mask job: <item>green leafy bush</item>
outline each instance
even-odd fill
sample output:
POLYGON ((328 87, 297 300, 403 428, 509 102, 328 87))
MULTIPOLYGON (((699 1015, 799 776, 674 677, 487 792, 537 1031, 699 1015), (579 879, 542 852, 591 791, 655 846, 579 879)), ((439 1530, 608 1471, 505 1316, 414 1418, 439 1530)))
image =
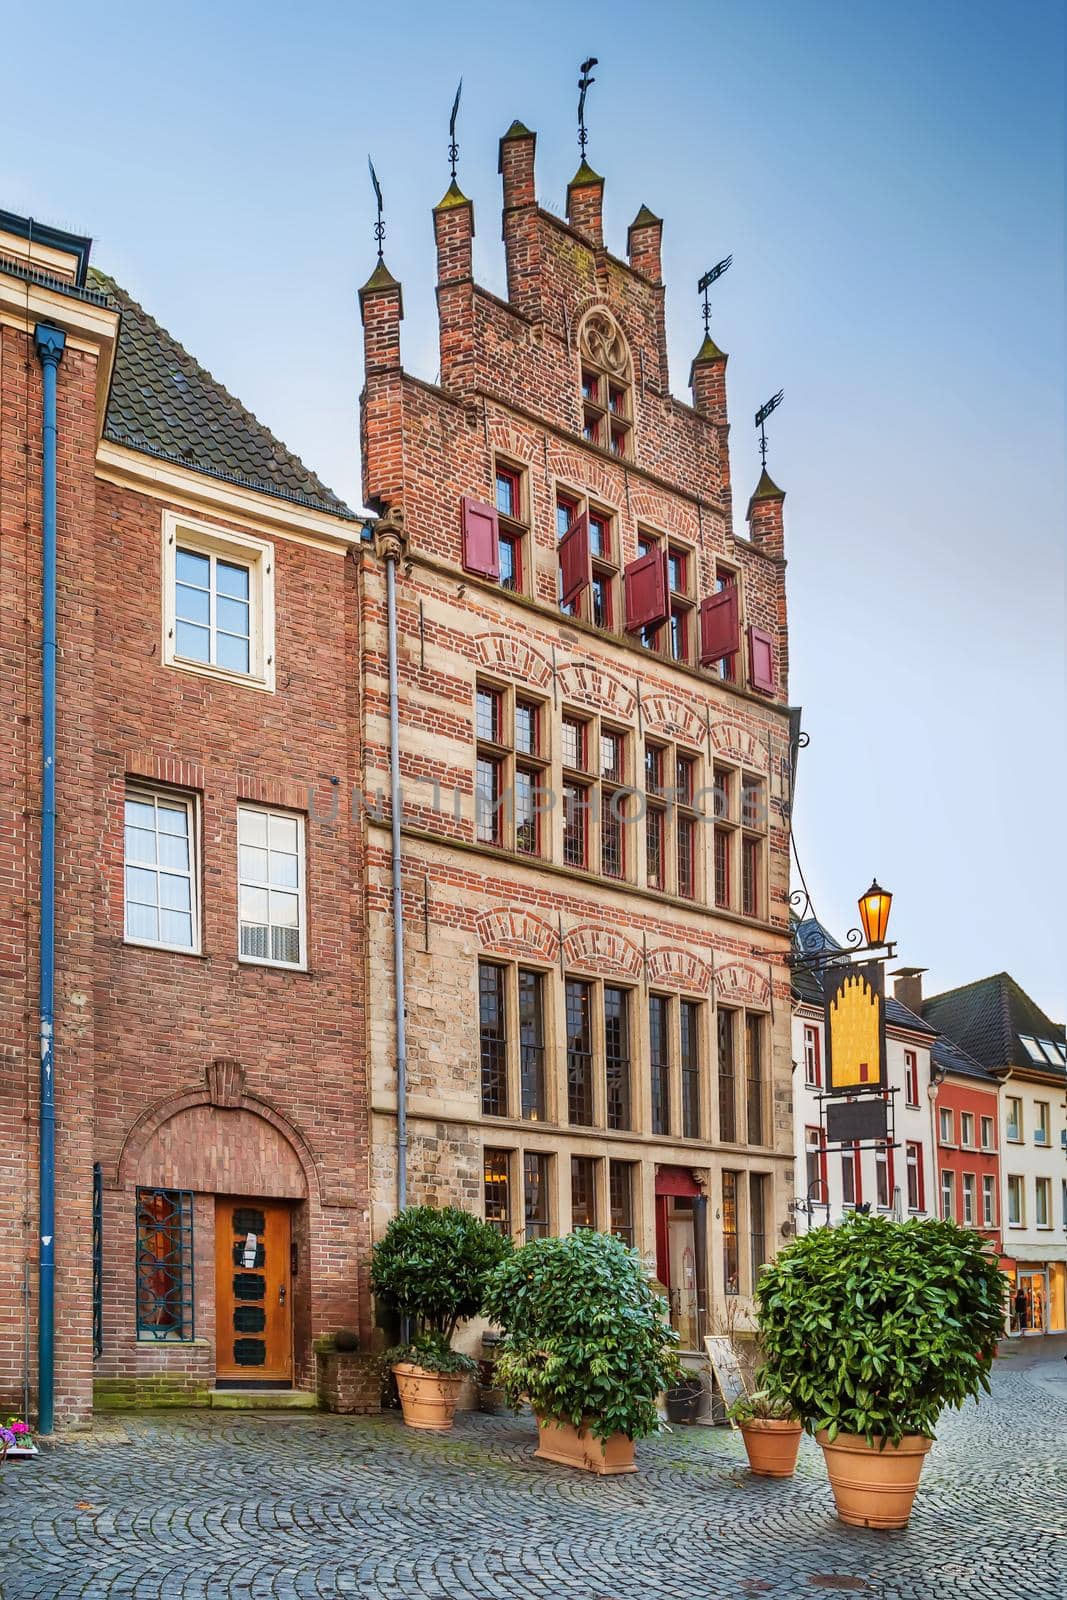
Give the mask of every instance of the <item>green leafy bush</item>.
POLYGON ((989 1389, 988 1375, 1002 1327, 1006 1280, 980 1236, 951 1222, 913 1219, 901 1224, 876 1216, 854 1216, 839 1226, 814 1229, 787 1246, 762 1272, 755 1292, 766 1365, 761 1376, 764 1386, 791 1405, 810 1432, 826 1428, 832 1441, 840 1433, 896 1443, 907 1433, 932 1437, 941 1410, 989 1389))
POLYGON ((739 1397, 729 1408, 727 1414, 730 1420, 739 1424, 761 1420, 794 1421, 799 1420, 789 1399, 765 1387, 739 1397))
POLYGON ((584 1229, 564 1237, 533 1239, 495 1269, 485 1303, 486 1314, 506 1332, 497 1354, 496 1380, 513 1406, 527 1399, 538 1416, 579 1427, 586 1421, 594 1435, 603 1440, 618 1432, 636 1440, 657 1430, 656 1396, 677 1378, 676 1334, 665 1322, 667 1302, 653 1292, 639 1254, 615 1237, 584 1229))
POLYGON ((395 1215, 373 1250, 371 1288, 382 1304, 410 1325, 414 1342, 432 1335, 436 1348, 448 1347, 460 1322, 481 1313, 488 1279, 494 1268, 512 1252, 511 1240, 471 1214, 454 1207, 413 1206, 395 1215))
POLYGON ((440 1335, 425 1334, 405 1345, 395 1346, 386 1352, 383 1359, 386 1366, 391 1367, 408 1362, 444 1376, 478 1376, 478 1362, 471 1357, 455 1350, 440 1335))

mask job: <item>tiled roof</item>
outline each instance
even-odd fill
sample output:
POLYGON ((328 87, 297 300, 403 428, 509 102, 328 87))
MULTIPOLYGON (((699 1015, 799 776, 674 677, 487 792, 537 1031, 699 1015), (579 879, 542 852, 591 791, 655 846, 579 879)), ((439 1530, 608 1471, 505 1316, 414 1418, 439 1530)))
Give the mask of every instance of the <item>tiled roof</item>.
POLYGON ((1023 1036, 1063 1043, 1064 1025, 1053 1023, 1008 973, 1000 973, 928 999, 923 1006, 924 1017, 940 1031, 948 1036, 985 1067, 996 1070, 1011 1066, 1041 1070, 1067 1077, 1067 1066, 1034 1062, 1022 1041, 1023 1036))
MULTIPOLYGON (((816 918, 809 918, 795 923, 794 938, 796 946, 803 951, 813 952, 821 949, 838 950, 844 948, 816 918)), ((907 1008, 892 995, 886 995, 886 1021, 889 1025, 932 1036, 936 1035, 936 1028, 907 1008)), ((822 1007, 824 996, 818 973, 800 970, 792 974, 791 983, 794 996, 803 1003, 822 1007)))
POLYGON ((186 350, 110 277, 91 268, 87 279, 122 315, 104 434, 110 441, 252 489, 352 520, 356 514, 188 354, 186 350))
POLYGON ((939 1035, 932 1044, 931 1051, 932 1062, 935 1068, 978 1079, 994 1085, 998 1080, 995 1075, 991 1073, 958 1045, 944 1035, 939 1035))

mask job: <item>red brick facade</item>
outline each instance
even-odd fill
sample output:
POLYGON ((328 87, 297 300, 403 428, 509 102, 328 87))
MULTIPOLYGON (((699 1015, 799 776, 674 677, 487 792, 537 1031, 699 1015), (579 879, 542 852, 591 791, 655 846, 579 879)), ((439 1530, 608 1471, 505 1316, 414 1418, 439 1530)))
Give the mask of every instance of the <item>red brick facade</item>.
MULTIPOLYGON (((401 369, 401 288, 381 263, 361 293, 367 373, 362 405, 364 494, 402 520, 405 547, 397 576, 411 1198, 482 1207, 515 1235, 589 1219, 584 1187, 591 1183, 596 1226, 620 1226, 705 1313, 728 1293, 751 1291, 757 1251, 770 1252, 791 1194, 790 991, 787 971, 789 739, 782 496, 772 485, 753 503, 750 540, 732 533, 724 355, 708 341, 693 362, 694 407, 671 396, 667 367, 659 220, 644 208, 629 231, 629 262, 603 246, 600 178, 583 168, 568 192, 568 223, 537 206, 533 135, 516 122, 500 143, 508 301, 477 287, 472 276, 473 207, 454 184, 435 211, 441 380, 434 386, 401 369), (559 806, 543 815, 535 850, 487 837, 476 806, 477 692, 497 696, 507 728, 518 704, 540 721, 540 781, 557 794, 567 781, 562 718, 619 739, 634 811, 616 865, 601 871, 605 826, 593 816, 585 865, 570 858, 559 806), (649 745, 690 762, 708 796, 696 832, 692 890, 653 875, 641 808, 649 745), (645 538, 684 554, 690 629, 683 662, 624 631, 628 567, 645 538), (761 885, 750 906, 715 906, 711 786, 721 770, 730 784, 752 783, 766 805, 766 834, 755 841, 761 885), (559 499, 601 515, 607 614, 562 615, 557 590, 559 499), (626 1015, 624 1064, 605 1067, 608 1023, 595 1020, 592 1120, 573 1112, 573 985, 626 1015), (727 580, 738 586, 741 643, 732 684, 697 662, 697 605, 727 580), (464 501, 480 503, 517 540, 519 574, 511 587, 481 572, 464 543, 464 501), (654 1016, 675 1030, 682 1005, 700 1063, 684 1118, 676 1032, 653 1090, 654 1016), (749 1031, 756 1087, 732 1089, 718 1069, 720 1026, 749 1031), (612 391, 599 444, 588 438, 587 372, 599 359, 612 391), (748 661, 751 628, 766 636, 777 668, 773 693, 756 690, 748 661), (535 1113, 521 1100, 516 1057, 543 1059, 548 1089, 535 1113), (487 1044, 481 972, 506 995, 501 1040, 487 1044), (518 1038, 514 982, 538 983, 540 1023, 518 1038), (612 1073, 628 1075, 631 1105, 611 1112, 612 1073), (512 522, 495 497, 500 467, 513 478, 512 522), (491 1115, 484 1078, 498 1047, 501 1083, 491 1115), (632 1185, 631 1216, 616 1199, 621 1167, 632 1185), (706 1240, 688 1207, 706 1201, 706 1240), (732 1126, 721 1101, 740 1093, 732 1126)), ((390 857, 385 808, 367 821, 374 1230, 381 1230, 395 1203, 396 1084, 391 979, 390 857)), ((367 547, 362 572, 365 792, 389 792, 384 560, 367 547)), ((514 735, 483 747, 504 773, 523 767, 514 735)), ((593 757, 578 781, 593 793, 600 773, 593 757)))
POLYGON ((314 1384, 313 1337, 370 1321, 366 1290, 368 1155, 363 1039, 365 1005, 361 835, 322 805, 309 811, 310 794, 348 793, 358 777, 358 606, 353 524, 320 514, 315 532, 293 507, 121 451, 100 455, 100 378, 111 357, 114 315, 39 285, 22 327, 13 313, 0 326, 0 713, 7 734, 0 763, 3 1005, 0 1021, 0 1405, 21 1405, 24 1336, 22 1277, 28 1263, 31 1335, 36 1335, 37 879, 40 804, 41 390, 31 324, 39 316, 69 329, 58 379, 58 504, 57 1221, 56 1416, 60 1423, 88 1412, 94 1383, 111 1400, 202 1394, 215 1381, 214 1195, 281 1198, 290 1204, 295 1251, 292 1290, 294 1382, 314 1384), (270 542, 275 621, 272 693, 163 664, 163 554, 167 513, 270 542), (198 953, 141 947, 124 940, 124 801, 129 783, 192 799, 202 931, 198 953), (243 799, 305 818, 307 970, 250 965, 237 958, 237 803, 243 799), (181 1343, 137 1338, 134 1295, 136 1190, 156 1186, 193 1194, 194 1323, 181 1343), (92 1194, 94 1162, 103 1179, 103 1352, 93 1362, 92 1194), (113 324, 96 343, 84 323, 113 324))

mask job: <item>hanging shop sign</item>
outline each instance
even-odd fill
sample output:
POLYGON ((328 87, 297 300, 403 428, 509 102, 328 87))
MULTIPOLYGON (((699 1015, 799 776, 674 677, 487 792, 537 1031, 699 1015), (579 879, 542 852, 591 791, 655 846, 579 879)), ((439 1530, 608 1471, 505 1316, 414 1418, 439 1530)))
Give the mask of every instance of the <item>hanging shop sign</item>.
POLYGON ((828 1092, 832 1095, 883 1091, 887 1085, 884 978, 883 965, 879 962, 848 965, 828 971, 823 980, 825 998, 825 1031, 828 1092))
POLYGON ((889 1103, 882 1095, 865 1095, 856 1097, 828 1099, 825 1104, 825 1137, 827 1145, 876 1142, 886 1141, 889 1137, 889 1103))

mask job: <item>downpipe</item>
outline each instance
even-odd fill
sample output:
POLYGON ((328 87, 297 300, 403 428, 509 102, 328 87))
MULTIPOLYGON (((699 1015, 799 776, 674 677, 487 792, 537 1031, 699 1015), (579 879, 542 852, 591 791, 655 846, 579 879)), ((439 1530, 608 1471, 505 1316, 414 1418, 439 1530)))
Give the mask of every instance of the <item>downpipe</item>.
POLYGON ((51 1434, 54 1424, 55 1274, 55 1116, 54 1067, 55 908, 57 580, 57 373, 66 346, 63 331, 42 323, 35 327, 34 343, 42 371, 42 780, 39 960, 39 1029, 40 1075, 38 1394, 38 1427, 41 1434, 51 1434))

